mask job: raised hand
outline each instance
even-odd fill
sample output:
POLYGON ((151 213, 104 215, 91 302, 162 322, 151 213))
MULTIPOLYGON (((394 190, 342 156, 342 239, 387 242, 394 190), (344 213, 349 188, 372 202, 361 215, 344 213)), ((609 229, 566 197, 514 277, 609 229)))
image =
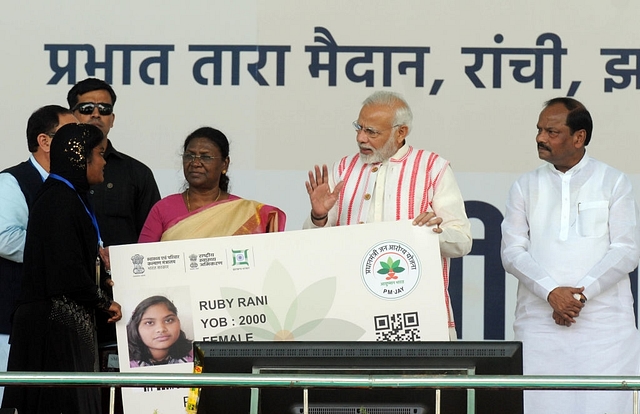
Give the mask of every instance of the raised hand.
POLYGON ((337 183, 332 192, 329 185, 329 178, 328 169, 326 165, 321 166, 315 165, 314 170, 308 172, 309 181, 304 182, 310 199, 311 205, 311 215, 317 223, 325 224, 328 213, 338 200, 340 192, 343 186, 343 182, 337 183))

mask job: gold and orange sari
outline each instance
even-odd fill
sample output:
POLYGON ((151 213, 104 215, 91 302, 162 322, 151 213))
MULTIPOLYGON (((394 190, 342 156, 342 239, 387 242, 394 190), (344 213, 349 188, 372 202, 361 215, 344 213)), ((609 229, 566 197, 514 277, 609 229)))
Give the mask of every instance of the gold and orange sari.
POLYGON ((188 216, 177 219, 175 223, 170 223, 170 227, 162 234, 161 241, 216 237, 284 231, 286 219, 285 213, 278 208, 251 200, 241 199, 230 199, 207 206, 193 212, 188 216))

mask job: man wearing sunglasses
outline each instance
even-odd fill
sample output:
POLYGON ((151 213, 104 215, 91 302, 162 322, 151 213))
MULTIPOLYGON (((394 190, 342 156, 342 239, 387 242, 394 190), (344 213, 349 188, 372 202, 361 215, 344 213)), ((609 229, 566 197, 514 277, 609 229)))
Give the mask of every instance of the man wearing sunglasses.
MULTIPOLYGON (((2 285, 0 292, 0 371, 6 371, 7 367, 9 348, 8 340, 11 332, 11 315, 20 292, 22 267, 29 208, 44 180, 48 177, 50 161, 49 152, 52 140, 57 130, 64 125, 77 122, 71 111, 58 105, 49 105, 36 110, 30 117, 27 124, 27 144, 31 154, 28 160, 0 172, 0 278, 2 285)), ((0 400, 1 402, 4 388, 0 388, 0 400)))
POLYGON ((109 140, 105 156, 107 163, 104 170, 105 179, 103 183, 92 188, 91 192, 102 237, 106 246, 132 243, 136 243, 149 210, 160 198, 159 190, 151 170, 141 162, 115 149, 109 134, 115 122, 114 106, 116 101, 116 94, 110 85, 100 79, 88 78, 76 84, 69 92, 67 98, 69 106, 80 122, 92 124, 98 127, 109 140))
POLYGON ((353 122, 359 152, 336 163, 330 173, 326 165, 315 167, 315 171, 310 171, 306 186, 311 204, 311 212, 303 227, 310 228, 384 221, 413 220, 413 225, 424 226, 439 234, 440 250, 443 262, 443 276, 445 287, 445 297, 448 309, 450 339, 456 339, 455 325, 447 290, 449 259, 466 255, 471 250, 472 240, 469 221, 465 211, 464 202, 448 162, 434 153, 414 148, 406 143, 412 120, 412 113, 406 101, 398 94, 386 91, 379 91, 368 97, 364 102, 357 120, 353 122))
MULTIPOLYGON (((102 238, 105 246, 136 243, 149 211, 160 198, 160 194, 152 172, 146 165, 130 156, 116 150, 111 141, 109 133, 114 125, 115 115, 113 111, 117 96, 109 84, 99 79, 88 78, 74 85, 67 95, 67 101, 74 114, 80 122, 96 125, 109 140, 104 156, 107 163, 104 169, 104 182, 91 188, 91 193, 102 238)), ((106 323, 106 317, 101 316, 97 321, 99 346, 103 349, 115 349, 116 340, 115 325, 106 323)), ((108 269, 103 266, 101 276, 103 282, 101 287, 111 294, 111 288, 107 283, 108 269)))

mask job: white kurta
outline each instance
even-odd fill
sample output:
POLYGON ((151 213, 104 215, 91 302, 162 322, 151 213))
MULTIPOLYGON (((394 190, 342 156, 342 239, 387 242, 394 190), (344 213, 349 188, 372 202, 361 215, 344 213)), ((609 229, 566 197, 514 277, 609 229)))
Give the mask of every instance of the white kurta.
MULTIPOLYGON (((516 339, 524 343, 524 373, 531 375, 638 375, 640 363, 640 334, 635 326, 632 295, 628 273, 637 267, 640 260, 638 214, 630 181, 624 174, 584 154, 582 161, 565 173, 558 172, 551 164, 546 164, 518 179, 511 188, 502 225, 502 258, 505 269, 519 280, 514 330, 516 339), (574 325, 568 327, 555 324, 547 297, 553 289, 560 286, 585 287, 584 294, 588 299, 574 325)), ((587 392, 529 391, 525 394, 525 414, 631 413, 632 396, 631 392, 587 392)))

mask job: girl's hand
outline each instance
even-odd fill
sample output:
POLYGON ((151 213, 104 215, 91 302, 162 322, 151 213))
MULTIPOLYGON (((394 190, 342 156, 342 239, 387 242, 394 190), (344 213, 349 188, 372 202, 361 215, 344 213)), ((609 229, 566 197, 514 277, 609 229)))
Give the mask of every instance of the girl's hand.
POLYGON ((117 302, 113 301, 111 305, 107 311, 108 314, 112 316, 106 321, 109 323, 114 323, 122 319, 121 307, 117 302))

